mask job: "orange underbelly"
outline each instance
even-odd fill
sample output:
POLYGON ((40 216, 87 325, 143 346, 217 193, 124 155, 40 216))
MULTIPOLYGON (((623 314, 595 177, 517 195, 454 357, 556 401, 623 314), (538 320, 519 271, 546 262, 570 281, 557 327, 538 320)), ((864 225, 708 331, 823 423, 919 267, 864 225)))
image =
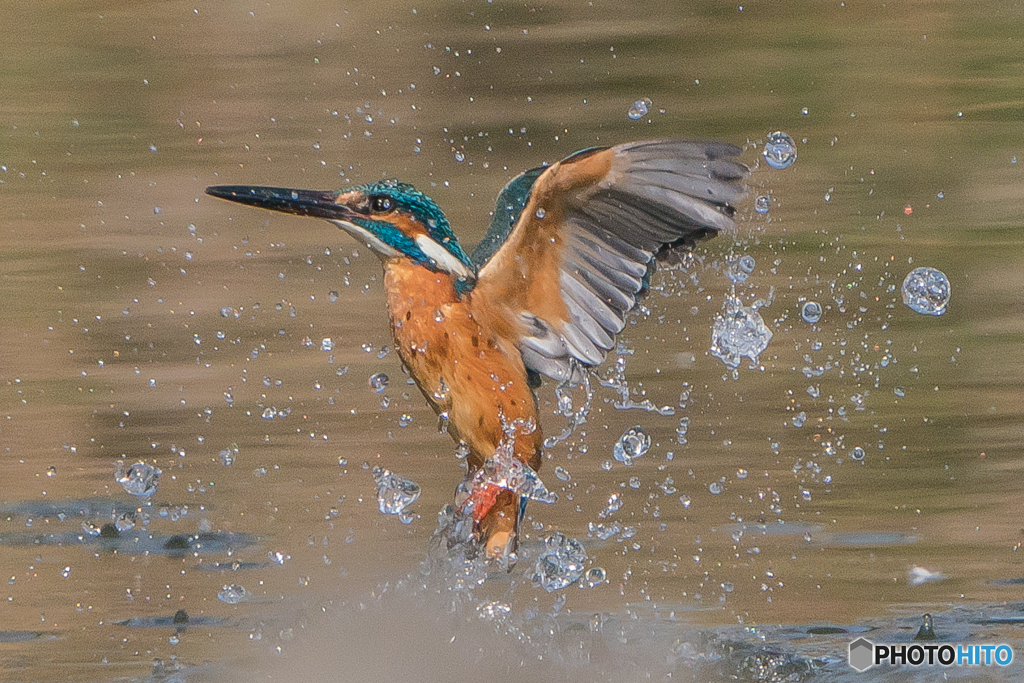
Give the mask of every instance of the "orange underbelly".
POLYGON ((464 441, 469 450, 469 464, 473 470, 494 454, 505 433, 504 426, 518 419, 536 427, 530 434, 518 429, 514 446, 516 458, 536 469, 540 467, 542 435, 539 427, 535 396, 528 385, 526 372, 518 351, 513 344, 481 329, 472 315, 468 299, 460 299, 455 292, 450 276, 431 272, 420 266, 388 263, 385 280, 396 348, 415 381, 435 411, 447 417, 448 431, 456 441, 464 441))

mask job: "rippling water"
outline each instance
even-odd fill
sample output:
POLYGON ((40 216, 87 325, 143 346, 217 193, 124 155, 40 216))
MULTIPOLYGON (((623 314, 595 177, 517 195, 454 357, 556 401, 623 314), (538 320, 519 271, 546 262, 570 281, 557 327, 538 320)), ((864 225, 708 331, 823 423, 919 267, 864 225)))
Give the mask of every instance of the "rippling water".
MULTIPOLYGON (((861 634, 876 642, 909 642, 930 612, 940 641, 1021 645, 1020 525, 1022 216, 1020 9, 1007 3, 882 5, 795 3, 787 7, 704 3, 504 3, 321 3, 27 3, 9 8, 3 28, 0 175, 4 344, 0 345, 0 544, 7 583, 0 602, 0 680, 479 680, 483 678, 753 680, 852 679, 845 646, 861 634), (596 373, 587 419, 549 451, 540 475, 557 503, 530 502, 520 563, 512 573, 481 574, 431 541, 438 517, 463 475, 455 450, 391 350, 378 259, 329 224, 227 205, 201 194, 206 185, 230 183, 325 188, 399 176, 438 200, 468 247, 481 238, 497 192, 518 171, 590 146, 668 135, 714 137, 745 145, 744 161, 756 167, 738 231, 702 246, 691 260, 661 270, 612 358, 596 373), (944 315, 921 315, 902 304, 901 283, 919 266, 943 272, 951 295, 944 315), (379 512, 374 466, 415 482, 421 494, 398 516, 379 512), (776 130, 792 136, 799 159, 780 171, 763 162, 764 144, 776 130), (155 494, 131 496, 117 475, 144 494, 153 481, 128 478, 139 460, 160 471, 155 494), (567 588, 553 559, 572 557, 567 588)), ((562 433, 586 396, 541 390, 546 436, 562 433)), ((1004 670, 948 670, 947 675, 1015 679, 1018 664, 1004 670)), ((936 670, 901 673, 933 681, 936 670)))

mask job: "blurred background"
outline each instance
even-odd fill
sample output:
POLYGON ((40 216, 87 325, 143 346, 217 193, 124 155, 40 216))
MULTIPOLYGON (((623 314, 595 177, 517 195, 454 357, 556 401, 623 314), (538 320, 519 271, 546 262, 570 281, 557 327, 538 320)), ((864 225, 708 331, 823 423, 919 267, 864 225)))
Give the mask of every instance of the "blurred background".
MULTIPOLYGON (((1021 645, 1021 526, 1022 370, 1024 79, 1020 5, 998 2, 506 2, 232 2, 9 3, 2 26, 0 129, 0 506, 0 678, 6 681, 497 680, 718 680, 846 680, 846 645, 861 634, 876 642, 910 642, 930 612, 939 641, 1021 645), (520 561, 512 573, 467 578, 430 545, 438 514, 463 476, 454 448, 392 351, 377 258, 330 224, 234 206, 203 195, 208 184, 261 184, 326 190, 396 176, 439 202, 467 248, 483 236, 497 192, 519 171, 591 146, 674 136, 717 138, 741 145, 753 173, 736 232, 700 246, 692 260, 660 271, 609 360, 594 376, 586 422, 550 450, 540 476, 559 501, 529 504, 520 561), (579 540, 587 569, 550 593, 534 574, 553 533, 579 540), (920 266, 944 273, 951 295, 944 315, 922 314, 903 304, 903 278, 920 266), (379 513, 371 468, 378 465, 415 481, 422 491, 404 519, 379 513), (791 135, 798 159, 777 170, 761 154, 775 130, 791 135), (616 458, 615 443, 637 426, 651 442, 638 458, 616 458), (753 325, 746 357, 721 351, 740 317, 753 325)), ((546 435, 559 435, 569 422, 550 383, 540 393, 546 435)), ((1014 678, 1014 667, 945 671, 948 677, 1014 678)), ((935 669, 900 674, 934 680, 935 669)))

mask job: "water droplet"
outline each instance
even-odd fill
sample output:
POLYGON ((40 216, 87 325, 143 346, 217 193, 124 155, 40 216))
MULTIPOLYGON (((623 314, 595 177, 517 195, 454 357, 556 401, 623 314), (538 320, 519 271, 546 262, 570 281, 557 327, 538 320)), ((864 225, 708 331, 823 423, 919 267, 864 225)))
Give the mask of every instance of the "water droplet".
POLYGON ((588 525, 588 531, 599 539, 605 541, 619 533, 621 530, 621 526, 616 522, 612 522, 608 524, 590 522, 588 525))
POLYGON ((679 425, 676 430, 678 444, 683 445, 688 444, 687 435, 690 421, 688 417, 681 417, 679 423, 679 425))
POLYGON ((596 587, 607 580, 607 575, 605 570, 601 567, 594 567, 587 572, 586 579, 588 587, 596 587))
POLYGON ((648 98, 644 97, 633 102, 627 112, 627 116, 632 120, 639 120, 648 114, 652 105, 652 101, 648 98))
POLYGON ((223 586, 222 590, 218 592, 217 596, 219 600, 227 604, 237 604, 250 598, 251 595, 248 590, 241 585, 237 584, 223 586))
POLYGON ((866 454, 864 449, 860 447, 854 447, 851 453, 851 459, 858 461, 862 461, 865 457, 866 454))
POLYGON ((221 464, 228 467, 234 464, 235 461, 239 452, 239 448, 237 443, 231 443, 229 447, 221 451, 219 454, 221 464))
POLYGON ((554 532, 545 539, 545 548, 538 558, 534 568, 533 582, 535 586, 551 592, 565 588, 579 579, 583 574, 585 565, 588 559, 587 553, 580 542, 559 532, 554 532))
POLYGON ((408 414, 402 414, 399 418, 399 426, 403 428, 409 426, 413 421, 413 417, 408 414))
POLYGON ((801 317, 807 322, 812 324, 816 323, 821 319, 823 312, 822 306, 817 301, 806 301, 801 308, 801 317))
POLYGON ((766 214, 770 209, 771 201, 769 196, 765 195, 761 195, 756 198, 754 204, 755 211, 759 214, 766 214))
POLYGON ((797 152, 793 138, 784 132, 776 131, 768 135, 762 154, 768 164, 773 168, 779 170, 785 169, 791 166, 795 161, 797 157, 797 152))
POLYGON ((565 469, 560 466, 555 468, 555 475, 560 481, 567 482, 571 480, 571 476, 565 469))
POLYGON ((378 394, 383 392, 387 388, 389 381, 389 376, 382 372, 371 375, 368 381, 370 387, 378 394))
POLYGON ((723 485, 719 482, 713 482, 708 485, 708 489, 711 494, 716 495, 722 493, 724 489, 723 485))
POLYGON ((51 478, 57 475, 57 468, 54 466, 50 466, 47 470, 46 472, 46 476, 51 478))
POLYGON ((944 314, 950 298, 950 284, 945 274, 935 268, 921 267, 913 270, 905 278, 902 285, 902 293, 903 303, 916 312, 923 314, 938 316, 944 314))
POLYGON ((476 609, 478 614, 481 619, 490 620, 495 620, 506 616, 511 612, 512 606, 507 603, 499 601, 486 601, 479 604, 476 609))
POLYGON ((725 272, 728 278, 734 282, 739 283, 745 282, 753 272, 756 266, 756 261, 752 256, 744 255, 738 258, 732 257, 727 260, 727 266, 725 272))
POLYGON ((333 303, 337 301, 339 297, 339 295, 337 291, 330 291, 328 296, 329 302, 333 303))
POLYGON ((606 507, 599 515, 600 518, 605 518, 621 509, 623 504, 623 500, 617 492, 609 496, 606 507))
MULTIPOLYGON (((118 517, 114 524, 115 528, 119 533, 123 533, 129 531, 135 527, 135 522, 137 511, 134 509, 125 512, 118 517)), ((181 518, 179 512, 171 521, 177 521, 181 518)), ((187 508, 185 508, 185 514, 187 514, 187 508)))
POLYGON ((399 515, 402 522, 412 521, 412 517, 404 514, 409 506, 418 499, 421 492, 420 486, 414 481, 375 465, 372 470, 373 477, 377 487, 377 495, 379 511, 383 514, 399 515))
POLYGON ((627 429, 613 447, 613 455, 616 460, 626 465, 631 465, 633 461, 647 453, 651 445, 651 438, 640 425, 627 429))
POLYGON ((737 471, 736 475, 738 479, 746 479, 748 475, 748 471, 747 470, 743 468, 739 468, 737 471))
POLYGON ((444 322, 446 318, 443 312, 439 309, 435 309, 433 319, 434 317, 435 322, 440 323, 444 322))
POLYGON ((116 466, 115 479, 124 489, 129 494, 141 497, 148 497, 156 493, 159 476, 163 473, 159 469, 141 461, 137 462, 129 467, 126 474, 124 470, 124 461, 117 461, 116 466))
POLYGON ((805 412, 802 411, 792 418, 792 422, 793 426, 797 428, 801 428, 805 424, 807 417, 805 412))
POLYGON ((455 160, 458 162, 463 162, 465 159, 465 154, 461 151, 456 151, 455 154, 455 160))
POLYGON ((331 352, 334 348, 334 343, 332 338, 322 338, 320 347, 322 351, 327 352, 331 352))
POLYGON ((905 396, 905 388, 902 386, 897 386, 893 388, 893 392, 896 396, 901 398, 905 396))
POLYGON ((546 213, 545 209, 541 207, 536 210, 535 215, 538 219, 544 219, 546 215, 546 213))

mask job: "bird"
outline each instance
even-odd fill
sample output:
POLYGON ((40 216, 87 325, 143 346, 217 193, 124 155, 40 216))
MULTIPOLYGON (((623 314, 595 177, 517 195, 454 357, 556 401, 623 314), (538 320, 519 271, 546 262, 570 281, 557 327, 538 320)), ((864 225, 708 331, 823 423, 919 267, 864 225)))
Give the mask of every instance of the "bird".
POLYGON ((536 474, 544 458, 537 392, 543 378, 574 385, 607 357, 662 256, 692 249, 698 242, 734 228, 737 204, 745 195, 749 168, 737 159, 743 150, 726 142, 692 139, 657 139, 584 149, 554 163, 537 166, 514 177, 500 192, 487 233, 471 254, 465 251, 439 205, 409 184, 389 179, 327 191, 244 185, 210 186, 204 191, 211 196, 269 210, 324 219, 345 231, 381 258, 387 307, 396 350, 413 380, 465 455, 470 494, 455 500, 472 519, 472 538, 488 559, 503 560, 514 566, 526 498, 521 488, 501 479, 493 482, 479 476, 503 446, 512 454, 512 463, 536 474))

